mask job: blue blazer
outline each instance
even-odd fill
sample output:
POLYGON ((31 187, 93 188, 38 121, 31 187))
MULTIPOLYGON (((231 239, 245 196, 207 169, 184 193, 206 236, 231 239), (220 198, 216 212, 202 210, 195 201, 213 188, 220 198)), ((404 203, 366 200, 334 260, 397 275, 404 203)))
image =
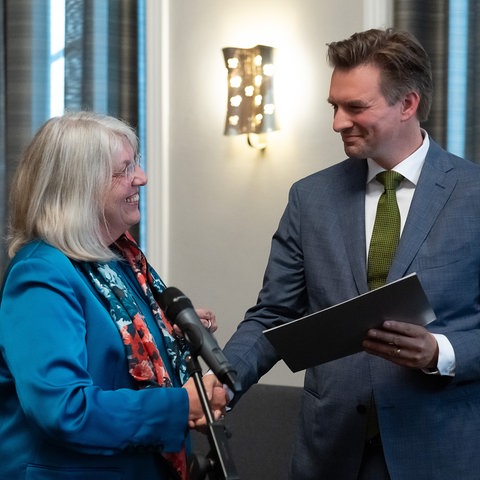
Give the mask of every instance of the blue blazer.
POLYGON ((167 478, 163 463, 156 460, 158 450, 179 451, 187 439, 189 403, 186 391, 180 388, 136 390, 128 372, 125 350, 118 331, 106 309, 66 256, 45 243, 33 242, 25 247, 16 255, 6 280, 0 307, 0 478, 12 480, 61 479, 138 480, 138 478, 159 479, 167 478))
MULTIPOLYGON (((393 281, 413 272, 417 273, 437 316, 428 330, 446 335, 455 350, 456 369, 454 378, 441 377, 402 367, 364 352, 306 370, 299 433, 296 439, 292 464, 292 476, 295 480, 320 479, 352 480, 357 478, 363 451, 368 409, 372 393, 375 399, 386 460, 392 479, 439 480, 477 480, 480 469, 479 439, 480 423, 480 166, 445 152, 432 140, 388 279, 393 281)), ((272 241, 271 253, 257 305, 248 311, 244 320, 225 348, 226 355, 237 370, 245 389, 254 383, 278 361, 278 356, 262 333, 262 329, 297 318, 367 292, 365 221, 364 205, 367 169, 366 160, 349 159, 299 181, 291 189, 287 207, 272 241)))

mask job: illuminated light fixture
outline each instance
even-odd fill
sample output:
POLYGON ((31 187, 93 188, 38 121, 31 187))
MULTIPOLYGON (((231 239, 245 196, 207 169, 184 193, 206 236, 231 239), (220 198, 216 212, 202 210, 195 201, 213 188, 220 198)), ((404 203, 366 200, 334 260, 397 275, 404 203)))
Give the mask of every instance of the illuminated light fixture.
POLYGON ((225 129, 224 134, 228 136, 246 134, 249 145, 262 150, 266 148, 266 133, 279 129, 276 122, 273 85, 274 81, 274 47, 258 45, 248 49, 229 47, 223 49, 223 53, 228 77, 228 96, 225 129))

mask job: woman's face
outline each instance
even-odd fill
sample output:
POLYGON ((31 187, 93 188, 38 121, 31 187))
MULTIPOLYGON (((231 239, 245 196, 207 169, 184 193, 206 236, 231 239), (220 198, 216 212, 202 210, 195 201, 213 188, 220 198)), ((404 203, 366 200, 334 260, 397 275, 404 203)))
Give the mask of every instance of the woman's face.
POLYGON ((123 148, 120 151, 113 159, 113 172, 112 181, 106 196, 105 209, 104 211, 107 224, 104 234, 104 238, 108 245, 114 242, 126 231, 131 227, 140 221, 139 198, 139 188, 147 183, 147 178, 145 173, 140 166, 136 164, 132 147, 126 141, 123 148))

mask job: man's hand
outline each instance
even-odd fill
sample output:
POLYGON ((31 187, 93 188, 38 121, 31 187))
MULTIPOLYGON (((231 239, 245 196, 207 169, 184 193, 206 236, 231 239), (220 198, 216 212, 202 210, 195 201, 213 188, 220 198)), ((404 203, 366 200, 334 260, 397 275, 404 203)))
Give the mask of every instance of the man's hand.
POLYGON ((366 337, 362 344, 366 352, 379 356, 396 364, 412 368, 423 369, 436 368, 438 359, 438 345, 434 336, 423 327, 408 323, 388 320, 384 322, 381 329, 370 329, 367 333, 366 337))

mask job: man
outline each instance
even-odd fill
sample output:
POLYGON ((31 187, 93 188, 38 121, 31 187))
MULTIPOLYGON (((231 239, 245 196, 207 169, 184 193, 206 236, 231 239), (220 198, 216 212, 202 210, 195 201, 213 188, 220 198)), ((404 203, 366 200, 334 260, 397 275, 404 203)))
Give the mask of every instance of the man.
POLYGON ((384 188, 376 178, 377 172, 394 170, 404 177, 396 191, 401 235, 390 267, 381 283, 390 282, 416 271, 437 317, 427 328, 392 320, 368 332, 363 352, 311 368, 306 371, 302 406, 290 473, 293 480, 354 480, 361 479, 424 480, 479 479, 478 437, 480 430, 480 167, 445 151, 419 126, 428 116, 433 91, 429 58, 417 40, 408 33, 390 29, 367 31, 328 45, 328 57, 333 70, 328 100, 333 108, 333 129, 340 133, 348 159, 295 183, 290 192, 288 204, 272 241, 270 257, 257 305, 251 308, 224 350, 237 371, 245 392, 280 359, 261 331, 325 308, 369 291, 371 245, 378 203, 384 188))

